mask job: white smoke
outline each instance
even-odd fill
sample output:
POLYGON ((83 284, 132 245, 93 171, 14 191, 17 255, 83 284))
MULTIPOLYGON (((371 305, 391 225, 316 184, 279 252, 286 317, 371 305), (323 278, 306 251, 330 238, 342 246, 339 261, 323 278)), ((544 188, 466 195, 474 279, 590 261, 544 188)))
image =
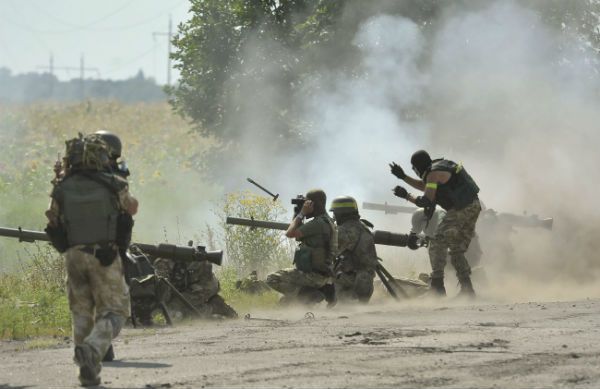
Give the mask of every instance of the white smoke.
MULTIPOLYGON (((484 258, 492 274, 501 269, 508 270, 511 277, 536 280, 545 283, 571 277, 592 277, 598 268, 595 233, 600 232, 600 212, 594 205, 599 172, 595 168, 600 162, 594 147, 600 143, 599 78, 592 56, 598 54, 582 49, 581 38, 547 26, 535 8, 525 8, 514 2, 490 2, 473 9, 457 6, 434 22, 436 27, 426 29, 403 17, 379 14, 363 22, 352 41, 360 56, 359 72, 350 74, 332 71, 313 81, 318 84, 317 94, 302 98, 305 122, 311 123, 315 140, 306 147, 288 150, 282 155, 269 148, 269 125, 260 121, 256 112, 248 114, 247 122, 266 126, 259 139, 247 138, 241 168, 235 171, 241 182, 258 171, 258 180, 286 191, 281 193, 283 199, 314 187, 324 188, 330 199, 340 195, 351 195, 362 201, 388 202, 403 205, 403 200, 394 198, 390 189, 399 183, 389 172, 388 163, 396 160, 410 173, 410 155, 417 149, 428 149, 433 157, 443 157, 462 162, 481 187, 481 197, 487 206, 502 211, 520 213, 524 210, 556 218, 554 231, 520 230, 510 238, 516 248, 514 269, 506 269, 505 258, 484 258)), ((375 222, 377 228, 405 232, 410 229, 408 217, 392 217, 364 211, 362 215, 375 222)), ((404 257, 416 271, 428 270, 429 265, 424 255, 395 249, 390 255, 404 257)), ((277 96, 275 84, 266 86, 267 96, 277 96)), ((277 129, 271 129, 271 137, 276 137, 277 129)))

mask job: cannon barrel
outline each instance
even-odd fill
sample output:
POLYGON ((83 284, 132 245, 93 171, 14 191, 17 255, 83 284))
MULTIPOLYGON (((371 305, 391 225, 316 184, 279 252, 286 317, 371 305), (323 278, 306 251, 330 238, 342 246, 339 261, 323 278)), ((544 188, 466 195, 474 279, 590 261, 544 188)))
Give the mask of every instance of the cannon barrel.
POLYGON ((16 238, 21 242, 49 241, 49 238, 45 232, 39 231, 25 230, 19 227, 18 229, 0 227, 0 236, 16 238))
POLYGON ((552 230, 553 226, 553 218, 540 218, 536 215, 520 215, 508 213, 499 213, 495 216, 497 216, 498 220, 504 223, 509 224, 515 227, 542 228, 549 230, 552 230))
POLYGON ((131 244, 146 254, 155 257, 166 258, 175 260, 190 261, 206 260, 220 266, 222 265, 223 251, 207 251, 201 246, 196 247, 184 246, 178 246, 173 244, 163 243, 156 245, 137 243, 131 244))
MULTIPOLYGON (((287 230, 289 224, 278 222, 274 222, 242 218, 226 217, 226 223, 228 224, 245 226, 253 228, 260 228, 280 230, 287 230)), ((406 247, 408 243, 408 234, 396 233, 385 231, 377 230, 373 232, 375 244, 385 245, 389 246, 406 247)), ((418 245, 422 246, 426 245, 425 241, 420 240, 418 245)))
MULTIPOLYGON (((196 247, 180 246, 164 243, 155 245, 140 243, 132 243, 132 246, 135 246, 148 255, 159 257, 184 260, 188 261, 201 260, 206 260, 220 266, 222 263, 223 251, 207 251, 201 246, 196 247)), ((25 230, 19 227, 18 229, 0 227, 0 236, 15 238, 22 242, 49 241, 49 238, 45 232, 39 231, 25 230)))
POLYGON ((390 205, 386 203, 382 204, 380 203, 362 202, 362 208, 366 210, 371 210, 382 211, 386 214, 399 214, 397 213, 411 214, 415 212, 418 208, 415 207, 405 206, 390 205))
POLYGON ((284 231, 288 229, 290 223, 275 222, 259 220, 243 218, 227 217, 226 220, 226 224, 238 225, 252 227, 262 228, 269 229, 282 230, 284 231))

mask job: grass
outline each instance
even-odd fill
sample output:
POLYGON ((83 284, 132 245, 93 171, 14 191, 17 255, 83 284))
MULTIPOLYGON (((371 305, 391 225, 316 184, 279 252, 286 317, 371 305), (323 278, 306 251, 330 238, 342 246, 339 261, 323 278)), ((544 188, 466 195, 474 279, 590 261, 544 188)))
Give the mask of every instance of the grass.
MULTIPOLYGON (((14 228, 20 226, 27 229, 42 230, 46 223, 44 212, 48 204, 53 165, 58 155, 64 153, 64 141, 76 136, 78 132, 89 133, 102 129, 117 133, 123 141, 123 153, 132 171, 130 182, 131 191, 140 201, 141 213, 135 217, 134 241, 153 243, 168 239, 167 233, 177 232, 179 245, 191 238, 202 236, 211 249, 226 249, 228 241, 235 266, 216 270, 225 300, 241 313, 253 307, 270 307, 276 305, 278 294, 247 295, 235 290, 237 275, 259 266, 262 275, 276 267, 275 262, 288 261, 289 241, 280 242, 281 234, 266 230, 250 232, 245 227, 225 229, 222 218, 226 212, 239 216, 276 217, 283 211, 281 206, 249 194, 223 194, 223 189, 207 180, 206 154, 217 145, 216 141, 193 132, 186 121, 173 113, 167 103, 128 104, 92 101, 72 104, 46 103, 27 105, 0 105, 0 138, 3 148, 0 158, 0 225, 14 228), (225 197, 217 212, 210 212, 216 200, 225 197), (213 227, 208 223, 210 214, 218 214, 213 227), (256 243, 260 238, 263 243, 258 251, 256 243), (251 259, 248 263, 240 261, 251 259)), ((16 239, 0 238, 0 339, 41 339, 31 342, 31 347, 42 347, 48 338, 70 336, 70 316, 64 283, 65 275, 63 261, 47 244, 20 243, 16 239)))

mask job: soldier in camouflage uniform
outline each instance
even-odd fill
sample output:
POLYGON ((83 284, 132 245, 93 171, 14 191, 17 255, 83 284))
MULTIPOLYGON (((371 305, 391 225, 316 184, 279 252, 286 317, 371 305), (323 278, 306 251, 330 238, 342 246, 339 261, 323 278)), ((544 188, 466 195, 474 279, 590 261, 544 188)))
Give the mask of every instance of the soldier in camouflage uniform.
POLYGON ((338 300, 358 300, 364 303, 368 302, 373 293, 375 272, 378 262, 373 236, 368 226, 360 220, 356 200, 348 195, 333 200, 331 207, 338 229, 338 248, 334 270, 334 281, 336 293, 338 300))
POLYGON ((446 159, 437 159, 432 161, 428 153, 424 149, 414 153, 411 159, 412 168, 421 179, 416 179, 406 175, 401 167, 393 162, 390 166, 393 174, 415 188, 424 191, 424 196, 415 197, 409 194, 404 187, 398 186, 394 188, 395 195, 405 199, 424 209, 428 217, 432 215, 436 205, 440 205, 447 213, 443 216, 429 247, 430 260, 432 268, 431 281, 431 288, 440 295, 446 295, 444 283, 444 270, 448 253, 455 269, 461 286, 460 295, 473 297, 475 293, 471 281, 471 269, 465 255, 471 241, 475 233, 475 227, 481 208, 478 196, 479 189, 475 182, 462 165, 446 159))
MULTIPOLYGON (((213 315, 219 315, 230 318, 236 318, 237 314, 235 310, 225 302, 223 298, 218 294, 220 289, 219 282, 213 272, 211 263, 207 261, 195 261, 191 262, 181 261, 176 261, 169 259, 161 258, 157 258, 153 264, 159 277, 163 277, 169 280, 173 285, 197 310, 201 312, 203 317, 207 318, 213 315)), ((167 305, 170 311, 176 316, 192 316, 198 312, 191 312, 190 308, 171 292, 167 300, 167 305)))
POLYGON ((57 175, 50 206, 46 214, 49 220, 46 232, 59 252, 64 253, 67 276, 67 286, 69 306, 71 311, 75 352, 74 362, 79 366, 79 381, 84 386, 100 385, 101 361, 111 346, 111 342, 119 333, 130 312, 129 292, 124 278, 122 262, 118 250, 118 243, 123 232, 119 221, 122 215, 132 216, 138 211, 138 201, 128 193, 128 185, 126 180, 112 173, 108 167, 109 154, 120 154, 120 140, 118 149, 109 147, 99 136, 93 135, 68 142, 65 172, 57 175))
POLYGON ((334 303, 335 299, 334 287, 332 281, 333 254, 337 243, 337 233, 335 225, 326 212, 326 195, 324 191, 318 189, 309 191, 306 195, 306 199, 301 210, 294 218, 286 232, 287 238, 296 238, 300 243, 294 255, 294 268, 280 270, 267 276, 267 284, 275 290, 283 294, 281 304, 296 301, 307 304, 319 303, 325 299, 330 303, 334 303), (303 223, 305 217, 312 220, 303 223))

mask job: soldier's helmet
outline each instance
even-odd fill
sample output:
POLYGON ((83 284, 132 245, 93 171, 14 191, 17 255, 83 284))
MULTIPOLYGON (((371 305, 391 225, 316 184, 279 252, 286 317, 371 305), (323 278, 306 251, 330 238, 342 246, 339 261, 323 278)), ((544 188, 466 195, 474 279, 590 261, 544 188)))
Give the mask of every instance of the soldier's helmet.
POLYGON ((335 215, 343 215, 358 214, 358 206, 356 201, 353 197, 349 196, 341 196, 337 197, 332 201, 330 211, 333 211, 335 215))
POLYGON ((95 134, 100 136, 102 140, 106 143, 109 149, 110 157, 116 160, 121 156, 122 149, 122 145, 121 141, 119 137, 113 133, 104 130, 100 130, 95 132, 95 134))

